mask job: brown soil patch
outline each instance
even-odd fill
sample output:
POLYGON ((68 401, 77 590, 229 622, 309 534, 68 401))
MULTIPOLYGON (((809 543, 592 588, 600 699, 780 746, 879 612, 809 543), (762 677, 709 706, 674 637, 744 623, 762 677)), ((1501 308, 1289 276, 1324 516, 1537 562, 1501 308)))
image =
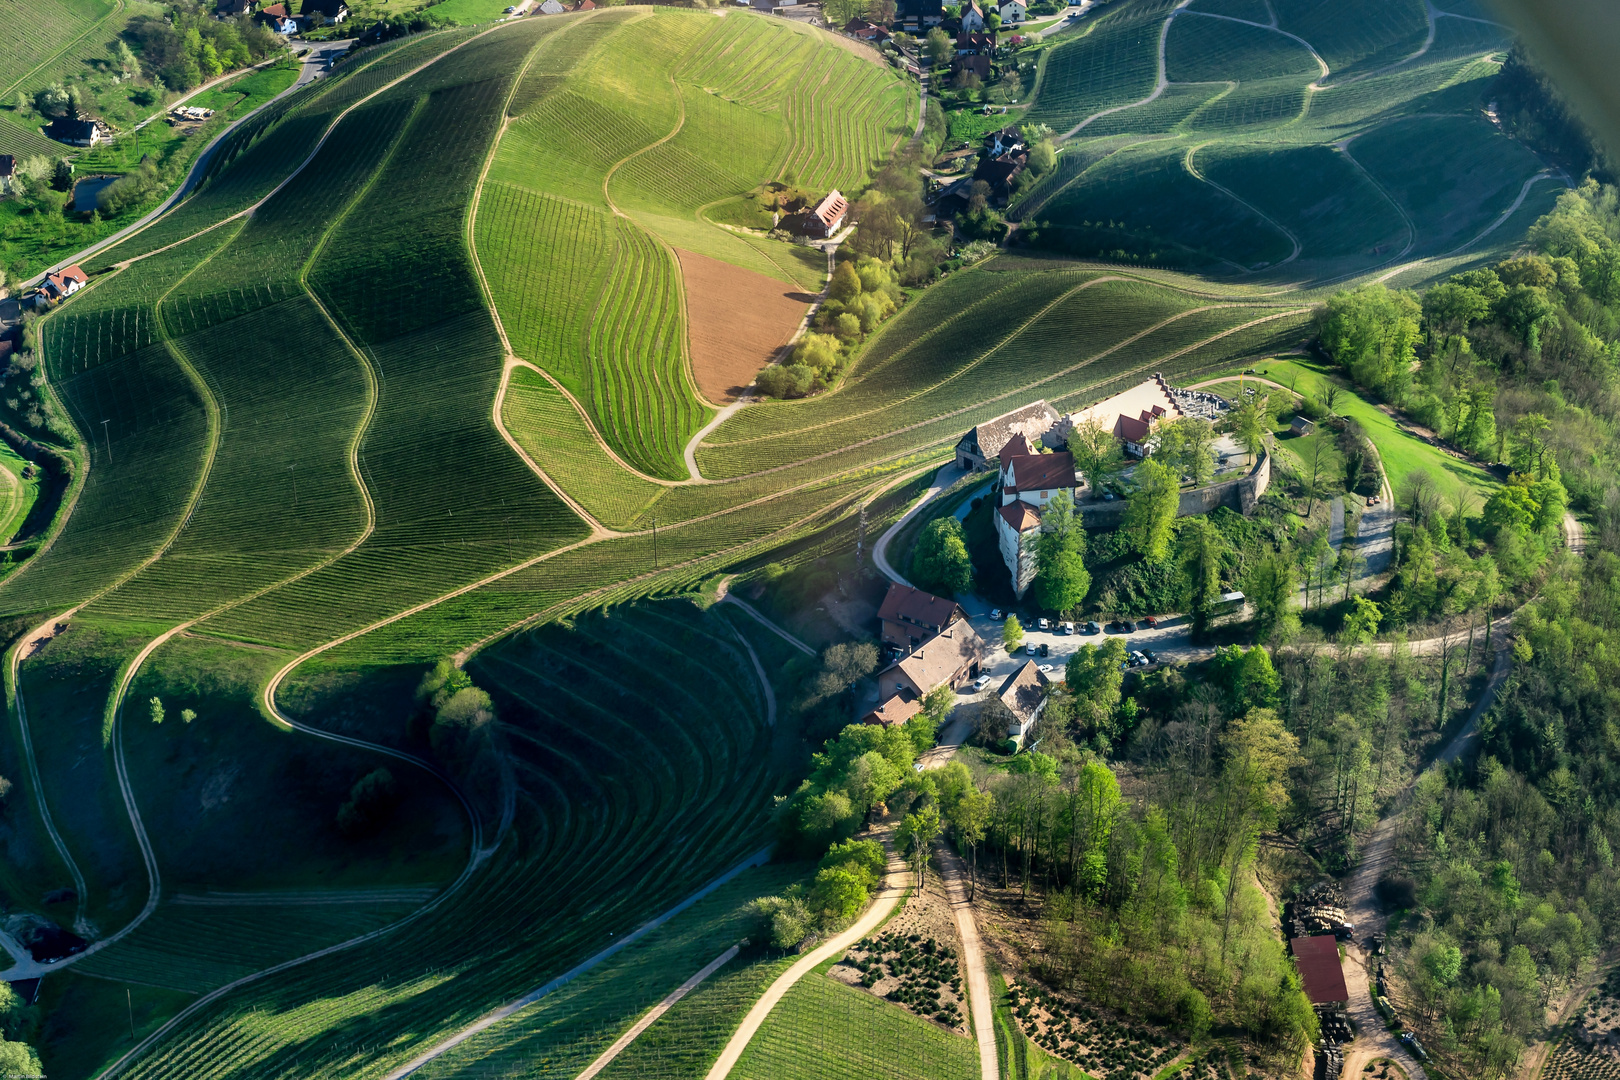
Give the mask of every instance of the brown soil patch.
POLYGON ((721 404, 735 400, 794 334, 813 297, 784 282, 692 252, 676 249, 685 285, 690 353, 696 385, 707 400, 721 404))

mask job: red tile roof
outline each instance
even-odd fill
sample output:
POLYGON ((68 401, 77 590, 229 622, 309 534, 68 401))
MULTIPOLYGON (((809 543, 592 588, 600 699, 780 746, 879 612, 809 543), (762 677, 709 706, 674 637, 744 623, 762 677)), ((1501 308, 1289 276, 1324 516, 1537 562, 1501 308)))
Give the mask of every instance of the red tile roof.
POLYGON ((1032 456, 1035 452, 1022 432, 1013 435, 1001 449, 997 456, 999 461, 1004 465, 1010 460, 1017 457, 1032 456))
POLYGON ((1006 465, 1012 472, 1013 485, 1006 489, 1013 492, 1076 487, 1077 481, 1072 453, 1065 451, 1051 454, 1033 454, 1015 458, 1006 465))
POLYGON ((1293 939, 1291 944, 1295 962, 1300 974, 1306 995, 1314 1005, 1348 1001, 1349 995, 1343 972, 1336 938, 1331 935, 1320 935, 1315 937, 1293 939))
POLYGON ((889 589, 880 608, 879 615, 880 620, 908 623, 932 629, 942 629, 964 613, 954 601, 941 598, 906 585, 892 584, 889 589))
POLYGON ((846 215, 848 208, 848 202, 836 188, 820 201, 812 212, 814 217, 820 220, 824 228, 830 230, 846 215))
POLYGON ((908 700, 896 694, 881 704, 879 708, 870 712, 863 717, 863 723, 891 727, 907 722, 922 710, 921 699, 908 700))
POLYGON ((1021 501, 1016 501, 998 508, 1001 515, 1015 531, 1020 533, 1040 527, 1041 518, 1037 510, 1028 504, 1021 501))

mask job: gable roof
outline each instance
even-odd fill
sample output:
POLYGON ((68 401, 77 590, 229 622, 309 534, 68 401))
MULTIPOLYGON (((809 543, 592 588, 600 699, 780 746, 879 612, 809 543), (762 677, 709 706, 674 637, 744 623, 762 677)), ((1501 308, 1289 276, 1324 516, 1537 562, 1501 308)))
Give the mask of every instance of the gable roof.
POLYGON ((899 695, 894 695, 863 717, 863 723, 880 725, 886 727, 893 727, 908 721, 922 710, 921 699, 913 698, 909 700, 899 695))
POLYGON ((252 11, 256 0, 216 0, 216 13, 222 15, 238 15, 252 11))
POLYGON ((1040 400, 978 424, 968 433, 978 444, 980 455, 986 459, 997 458, 1003 448, 1014 434, 1036 435, 1046 432, 1057 419, 1057 412, 1044 400, 1040 400))
POLYGON ((1125 441, 1138 443, 1147 437, 1153 424, 1161 419, 1174 419, 1183 415, 1162 375, 1155 376, 1063 419, 1059 426, 1064 434, 1085 423, 1094 421, 1106 431, 1125 441))
POLYGON ((87 275, 78 264, 74 264, 59 272, 56 276, 65 281, 75 281, 81 285, 86 284, 88 280, 87 275))
POLYGON ((812 213, 815 218, 819 219, 825 228, 830 229, 847 213, 848 205, 847 201, 838 190, 834 189, 817 204, 812 213))
POLYGON ((1039 671, 1035 661, 1030 660, 1003 681, 998 692, 1000 699, 1018 719, 1026 723, 1031 721, 1047 694, 1048 678, 1039 671))
POLYGON ((1307 996, 1314 1005, 1349 1001, 1349 995, 1343 972, 1336 938, 1332 935, 1319 935, 1313 937, 1292 939, 1291 948, 1307 996))
POLYGON ((346 10, 347 6, 344 0, 303 0, 302 11, 305 15, 317 13, 330 17, 337 17, 339 13, 346 10))
POLYGON ((267 6, 259 12, 260 16, 277 19, 285 19, 289 17, 289 13, 285 3, 278 3, 267 6))
POLYGON ((901 670, 925 694, 953 677, 963 668, 981 659, 984 652, 982 640, 967 622, 958 620, 892 666, 901 670))
POLYGON ((952 600, 948 600, 909 586, 896 583, 891 585, 879 610, 879 619, 887 621, 903 622, 936 630, 945 628, 955 620, 965 617, 961 608, 952 600))
POLYGON ((1019 457, 1033 456, 1035 452, 1023 432, 1018 432, 1003 445, 997 456, 1001 464, 1005 465, 1010 461, 1019 457))
POLYGON ((1003 519, 1017 532, 1022 533, 1040 527, 1041 518, 1037 509, 1022 501, 1015 501, 997 508, 1003 519))
POLYGON ((1033 454, 1014 458, 1006 464, 1012 473, 1012 483, 1006 490, 1012 493, 1034 490, 1050 490, 1056 488, 1071 488, 1077 485, 1073 455, 1067 451, 1047 454, 1033 454))

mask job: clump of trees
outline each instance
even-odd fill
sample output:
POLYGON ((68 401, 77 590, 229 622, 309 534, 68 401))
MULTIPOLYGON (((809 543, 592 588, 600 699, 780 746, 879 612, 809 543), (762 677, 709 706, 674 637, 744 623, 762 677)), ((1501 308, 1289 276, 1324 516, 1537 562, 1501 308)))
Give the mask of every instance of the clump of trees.
POLYGON ((427 707, 433 717, 428 739, 436 753, 454 755, 467 749, 472 743, 473 737, 485 731, 497 715, 489 694, 474 684, 470 676, 447 659, 439 661, 424 677, 417 690, 417 699, 427 707))
POLYGON ((245 15, 230 19, 215 19, 212 6, 190 0, 169 4, 163 15, 140 14, 131 19, 121 37, 127 48, 133 48, 134 56, 117 55, 127 70, 144 71, 170 90, 185 91, 231 70, 248 66, 273 54, 281 46, 277 36, 245 15))
POLYGON ((336 817, 337 827, 346 838, 355 839, 372 834, 384 823, 398 805, 400 794, 398 786, 391 772, 385 767, 380 767, 359 778, 351 788, 348 799, 339 807, 336 817))
POLYGON ((913 552, 910 570, 912 579, 926 590, 947 597, 970 590, 973 582, 973 568, 962 523, 955 516, 944 516, 929 522, 922 530, 913 552))
POLYGON ((798 398, 831 384, 850 359, 856 346, 897 308, 903 297, 893 266, 867 255, 854 260, 840 261, 829 282, 827 298, 815 317, 818 330, 806 333, 794 347, 786 363, 765 368, 759 374, 754 384, 763 393, 776 398, 798 398))

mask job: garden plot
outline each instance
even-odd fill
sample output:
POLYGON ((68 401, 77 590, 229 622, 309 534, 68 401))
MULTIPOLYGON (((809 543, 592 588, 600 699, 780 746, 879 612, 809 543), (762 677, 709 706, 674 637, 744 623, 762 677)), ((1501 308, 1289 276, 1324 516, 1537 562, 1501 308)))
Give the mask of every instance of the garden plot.
POLYGON ((903 927, 860 940, 830 972, 833 978, 850 985, 864 986, 875 995, 900 1005, 957 1033, 965 1033, 968 1019, 966 1001, 957 949, 919 932, 903 933, 903 927))
POLYGON ((735 400, 749 385, 758 371, 772 361, 797 330, 812 298, 803 293, 789 291, 780 281, 691 252, 677 250, 687 301, 688 334, 694 374, 699 390, 708 401, 722 404, 735 400))
POLYGON ((1594 991, 1573 1018, 1568 1030, 1547 1061, 1542 1074, 1547 1080, 1613 1080, 1620 1077, 1620 972, 1613 973, 1594 991))
POLYGON ((1093 1076, 1114 1080, 1150 1080, 1186 1049, 1184 1042, 1164 1029, 1064 998, 1028 980, 1010 983, 1008 991, 1019 1026, 1029 1039, 1054 1056, 1083 1067, 1093 1076))

